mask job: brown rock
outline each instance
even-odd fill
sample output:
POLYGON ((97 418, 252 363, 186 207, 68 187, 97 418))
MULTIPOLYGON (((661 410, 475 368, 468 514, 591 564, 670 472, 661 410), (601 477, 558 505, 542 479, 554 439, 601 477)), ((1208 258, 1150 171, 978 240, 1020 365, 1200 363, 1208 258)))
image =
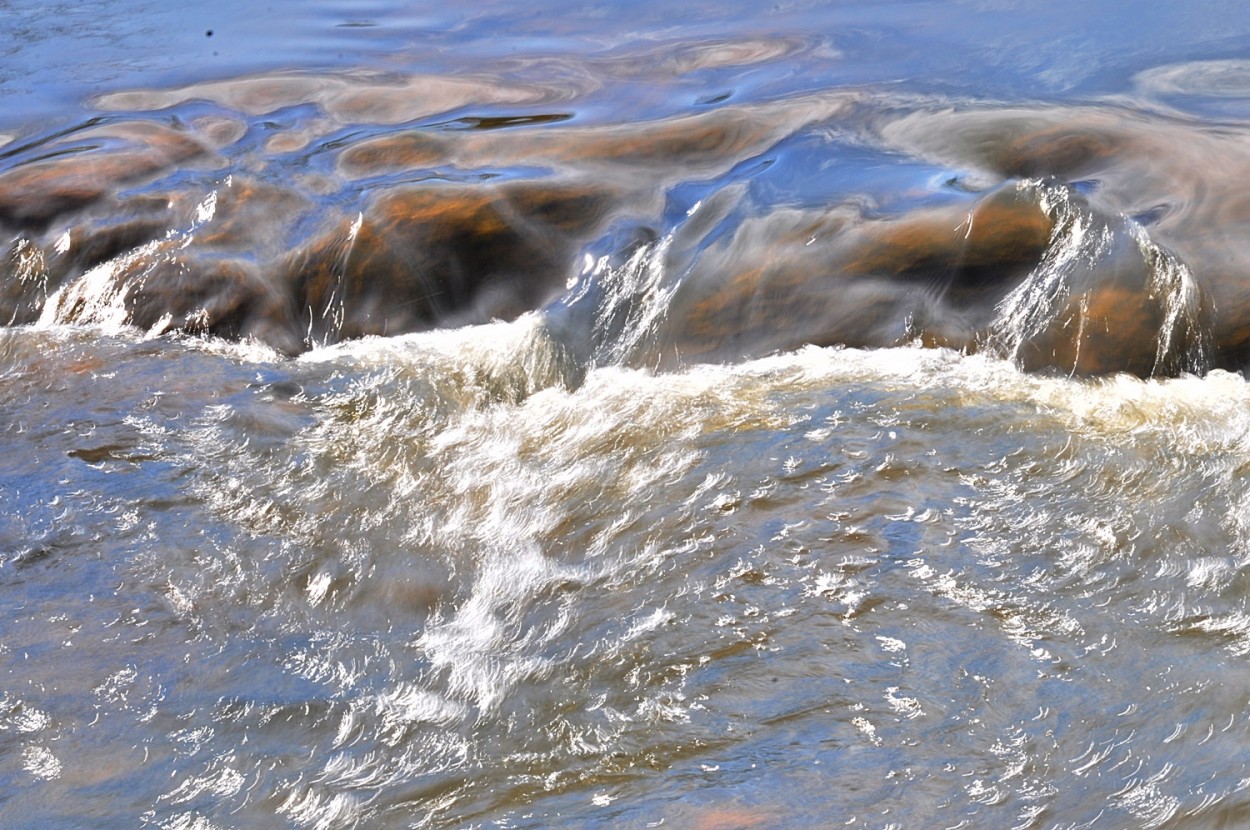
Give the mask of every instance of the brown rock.
POLYGON ((385 193, 355 219, 345 219, 292 256, 284 269, 292 286, 293 300, 315 343, 361 336, 395 334, 442 325, 514 317, 550 299, 563 285, 575 251, 605 219, 614 200, 611 190, 594 185, 517 182, 499 185, 428 185, 385 193))
POLYGON ((366 140, 347 148, 340 154, 338 162, 340 172, 349 177, 356 178, 382 174, 404 169, 430 167, 445 163, 451 155, 451 141, 444 136, 428 131, 408 131, 366 140))
POLYGON ((900 275, 932 273, 951 276, 956 282, 968 282, 976 269, 994 269, 1005 272, 1022 264, 1035 264, 1046 249, 1053 229, 1052 222, 1033 194, 1013 187, 1005 187, 994 192, 966 210, 961 220, 958 209, 941 208, 915 212, 897 220, 873 222, 860 226, 846 247, 847 262, 840 269, 846 274, 900 275))
POLYGON ((1122 372, 1148 377, 1154 374, 1159 330, 1164 318, 1157 303, 1145 292, 1115 285, 1106 285, 1075 295, 1044 334, 1029 341, 1020 355, 1022 367, 1029 370, 1056 369, 1067 374, 1090 376, 1122 372))
POLYGON ((131 283, 133 287, 126 298, 131 324, 154 333, 176 330, 194 334, 208 334, 234 340, 253 337, 282 351, 294 353, 300 350, 298 338, 291 336, 292 322, 288 316, 288 307, 279 291, 265 281, 254 264, 240 260, 184 257, 175 254, 156 258, 138 267, 139 272, 119 273, 117 278, 131 283))
POLYGON ((48 147, 53 157, 24 164, 0 175, 0 223, 20 228, 42 228, 57 217, 86 207, 122 186, 146 180, 173 166, 206 153, 205 145, 189 134, 157 124, 135 122, 79 133, 72 144, 48 147))
POLYGON ((866 220, 847 208, 825 212, 781 211, 744 223, 730 240, 700 254, 676 297, 669 315, 674 328, 664 338, 659 351, 671 350, 687 359, 739 359, 807 344, 882 347, 917 340, 971 351, 994 314, 994 304, 1038 262, 1049 241, 1052 223, 1032 193, 1014 188, 1005 188, 967 206, 920 210, 896 219, 866 220))
POLYGON ((401 169, 448 165, 471 169, 529 165, 550 167, 560 171, 612 178, 617 187, 646 187, 653 190, 676 177, 688 178, 727 170, 744 158, 763 151, 775 142, 807 124, 846 112, 858 101, 854 95, 842 93, 753 106, 727 107, 651 122, 587 126, 559 123, 565 116, 549 115, 518 119, 495 119, 539 125, 530 129, 486 129, 451 131, 415 130, 364 139, 345 148, 339 158, 339 171, 352 178, 384 174, 401 169))

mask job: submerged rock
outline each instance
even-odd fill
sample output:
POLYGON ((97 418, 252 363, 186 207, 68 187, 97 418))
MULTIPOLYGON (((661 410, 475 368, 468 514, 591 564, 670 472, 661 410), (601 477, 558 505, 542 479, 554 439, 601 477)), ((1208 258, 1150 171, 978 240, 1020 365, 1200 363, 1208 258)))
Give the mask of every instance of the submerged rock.
POLYGON ((53 219, 89 206, 121 188, 148 180, 178 164, 203 156, 210 151, 207 144, 184 131, 149 122, 132 122, 83 130, 56 144, 30 162, 0 173, 0 224, 21 229, 46 227, 53 219))
POLYGON ((1108 108, 927 108, 861 93, 837 92, 755 104, 733 104, 637 123, 582 123, 557 88, 480 78, 444 79, 280 74, 107 97, 102 107, 133 112, 8 151, 0 180, 0 227, 9 239, 0 270, 0 317, 10 323, 91 323, 261 340, 289 354, 340 340, 478 323, 544 309, 584 354, 656 367, 747 358, 806 344, 882 347, 914 342, 968 351, 992 349, 1029 368, 1088 374, 1128 371, 1142 376, 1241 366, 1250 357, 1249 200, 1230 171, 1250 169, 1250 144, 1240 132, 1108 108), (893 195, 871 181, 871 167, 830 182, 821 201, 773 185, 769 168, 820 136, 811 175, 848 148, 870 147, 948 172, 893 195))
POLYGON ((494 318, 511 319, 546 302, 563 287, 569 264, 581 244, 606 221, 615 202, 612 188, 590 184, 513 182, 496 185, 426 185, 400 188, 377 195, 355 218, 346 218, 296 251, 278 268, 282 284, 288 287, 294 314, 312 342, 401 333, 440 326, 487 322, 494 318))

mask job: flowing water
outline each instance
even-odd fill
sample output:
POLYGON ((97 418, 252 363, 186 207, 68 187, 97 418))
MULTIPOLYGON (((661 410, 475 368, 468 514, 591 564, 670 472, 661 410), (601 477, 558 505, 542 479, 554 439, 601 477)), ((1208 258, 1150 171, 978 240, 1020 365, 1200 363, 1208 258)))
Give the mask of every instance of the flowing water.
POLYGON ((0 1, 2 169, 20 171, 174 126, 213 143, 213 152, 139 182, 110 180, 99 206, 64 214, 0 198, 8 256, 0 367, 0 827, 217 828, 1232 828, 1250 824, 1250 385, 1242 374, 1238 282, 1210 279, 1250 262, 1240 192, 1250 161, 1250 20, 1237 3, 908 2, 668 3, 386 3, 38 4, 0 1), (354 295, 347 262, 380 240, 378 199, 426 181, 610 186, 613 205, 516 233, 525 261, 556 273, 536 294, 501 279, 433 320, 397 316, 417 297, 354 295), (175 265, 194 298, 204 263, 226 261, 274 292, 290 251, 313 252, 324 226, 336 234, 337 280, 315 307, 223 335, 171 303, 143 317, 139 299, 175 265), (828 260, 850 267, 907 216, 959 225, 962 281, 806 282, 828 260), (1004 169, 990 138, 1078 122, 1140 148, 1091 173, 1004 169), (1005 256, 1014 284, 988 279, 979 222, 998 204, 1024 205, 1044 228, 1034 260, 1005 256), (453 143, 454 161, 426 168, 350 167, 357 152, 412 129, 453 143), (1104 283, 1147 298, 1131 346, 1107 346, 1096 309, 1104 283), (98 255, 77 254, 83 237, 144 219, 155 200, 162 225, 98 255), (775 281, 755 283, 746 306, 706 311, 741 262, 775 281), (396 337, 351 327, 352 297, 408 330, 396 337), (729 113, 711 141, 687 148, 665 131, 729 113), (1085 356, 1104 346, 1129 372, 1103 372, 1085 356), (231 225, 232 198, 269 193, 231 225), (635 158, 618 136, 662 135, 635 158), (1071 354, 1046 338, 1071 335, 1071 354))

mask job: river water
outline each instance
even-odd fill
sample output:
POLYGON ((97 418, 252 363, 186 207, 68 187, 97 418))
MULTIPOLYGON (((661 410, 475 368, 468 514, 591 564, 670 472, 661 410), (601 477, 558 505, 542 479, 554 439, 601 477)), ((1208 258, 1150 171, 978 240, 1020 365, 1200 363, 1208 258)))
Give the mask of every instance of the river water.
MULTIPOLYGON (((2 174, 179 129, 214 150, 139 181, 108 179, 90 206, 0 195, 9 260, 0 355, 0 825, 9 828, 917 828, 1222 828, 1250 823, 1250 385, 1243 374, 1238 282, 1207 280, 1249 261, 1237 195, 1250 165, 1250 20, 1237 3, 914 2, 670 3, 267 3, 0 3, 2 174), (473 299, 403 316, 415 297, 347 290, 348 263, 391 198, 431 180, 471 188, 486 180, 527 206, 530 182, 608 186, 615 201, 574 219, 522 216, 510 243, 556 282, 489 281, 473 299), (276 292, 293 249, 312 262, 324 226, 346 239, 338 287, 321 308, 197 328, 170 301, 144 318, 140 297, 176 262, 193 297, 221 261, 276 292), (862 246, 906 249, 891 229, 966 214, 960 282, 941 295, 925 280, 808 284, 826 260, 853 271, 862 246), (1133 149, 1094 171, 1005 170, 993 141, 1078 122, 1133 149), (1072 353, 1051 342, 1070 296, 1101 280, 1145 291, 1147 323, 1124 340, 1098 339, 1086 295, 1072 353), (1000 223, 984 243, 1019 281, 1011 291, 988 280, 973 226, 998 200, 1046 220, 1040 255, 1021 266, 1000 223), (372 166, 364 150, 429 134, 457 149, 448 164, 372 166), (158 201, 158 231, 87 261, 80 241, 141 218, 158 201), (739 265, 771 276, 743 307, 709 307, 739 265), (711 144, 671 138, 712 123, 711 144), (353 296, 374 314, 352 330, 353 296), (401 334, 370 329, 380 314, 401 334)), ((474 284, 472 251, 451 262, 474 284)), ((361 281, 387 272, 367 258, 361 281)))

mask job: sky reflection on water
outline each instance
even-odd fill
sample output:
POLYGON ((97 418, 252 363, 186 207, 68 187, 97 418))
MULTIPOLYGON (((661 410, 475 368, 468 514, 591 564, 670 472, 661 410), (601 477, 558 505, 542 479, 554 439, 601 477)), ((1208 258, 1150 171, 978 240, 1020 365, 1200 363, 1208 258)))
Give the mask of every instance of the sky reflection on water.
POLYGON ((73 118, 76 109, 96 95, 133 87, 168 87, 262 71, 370 67, 399 71, 462 71, 516 61, 646 50, 649 44, 796 36, 810 41, 804 56, 762 79, 749 72, 726 78, 728 85, 756 90, 756 97, 851 84, 904 84, 909 90, 989 97, 1063 98, 1121 93, 1137 72, 1180 61, 1241 58, 1250 26, 1237 4, 1211 0, 1189 3, 976 2, 806 2, 773 4, 767 8, 751 2, 682 4, 643 2, 597 4, 481 2, 462 5, 313 2, 221 2, 213 3, 93 2, 49 5, 9 0, 0 4, 0 16, 11 33, 0 53, 0 128, 8 130, 73 118))

